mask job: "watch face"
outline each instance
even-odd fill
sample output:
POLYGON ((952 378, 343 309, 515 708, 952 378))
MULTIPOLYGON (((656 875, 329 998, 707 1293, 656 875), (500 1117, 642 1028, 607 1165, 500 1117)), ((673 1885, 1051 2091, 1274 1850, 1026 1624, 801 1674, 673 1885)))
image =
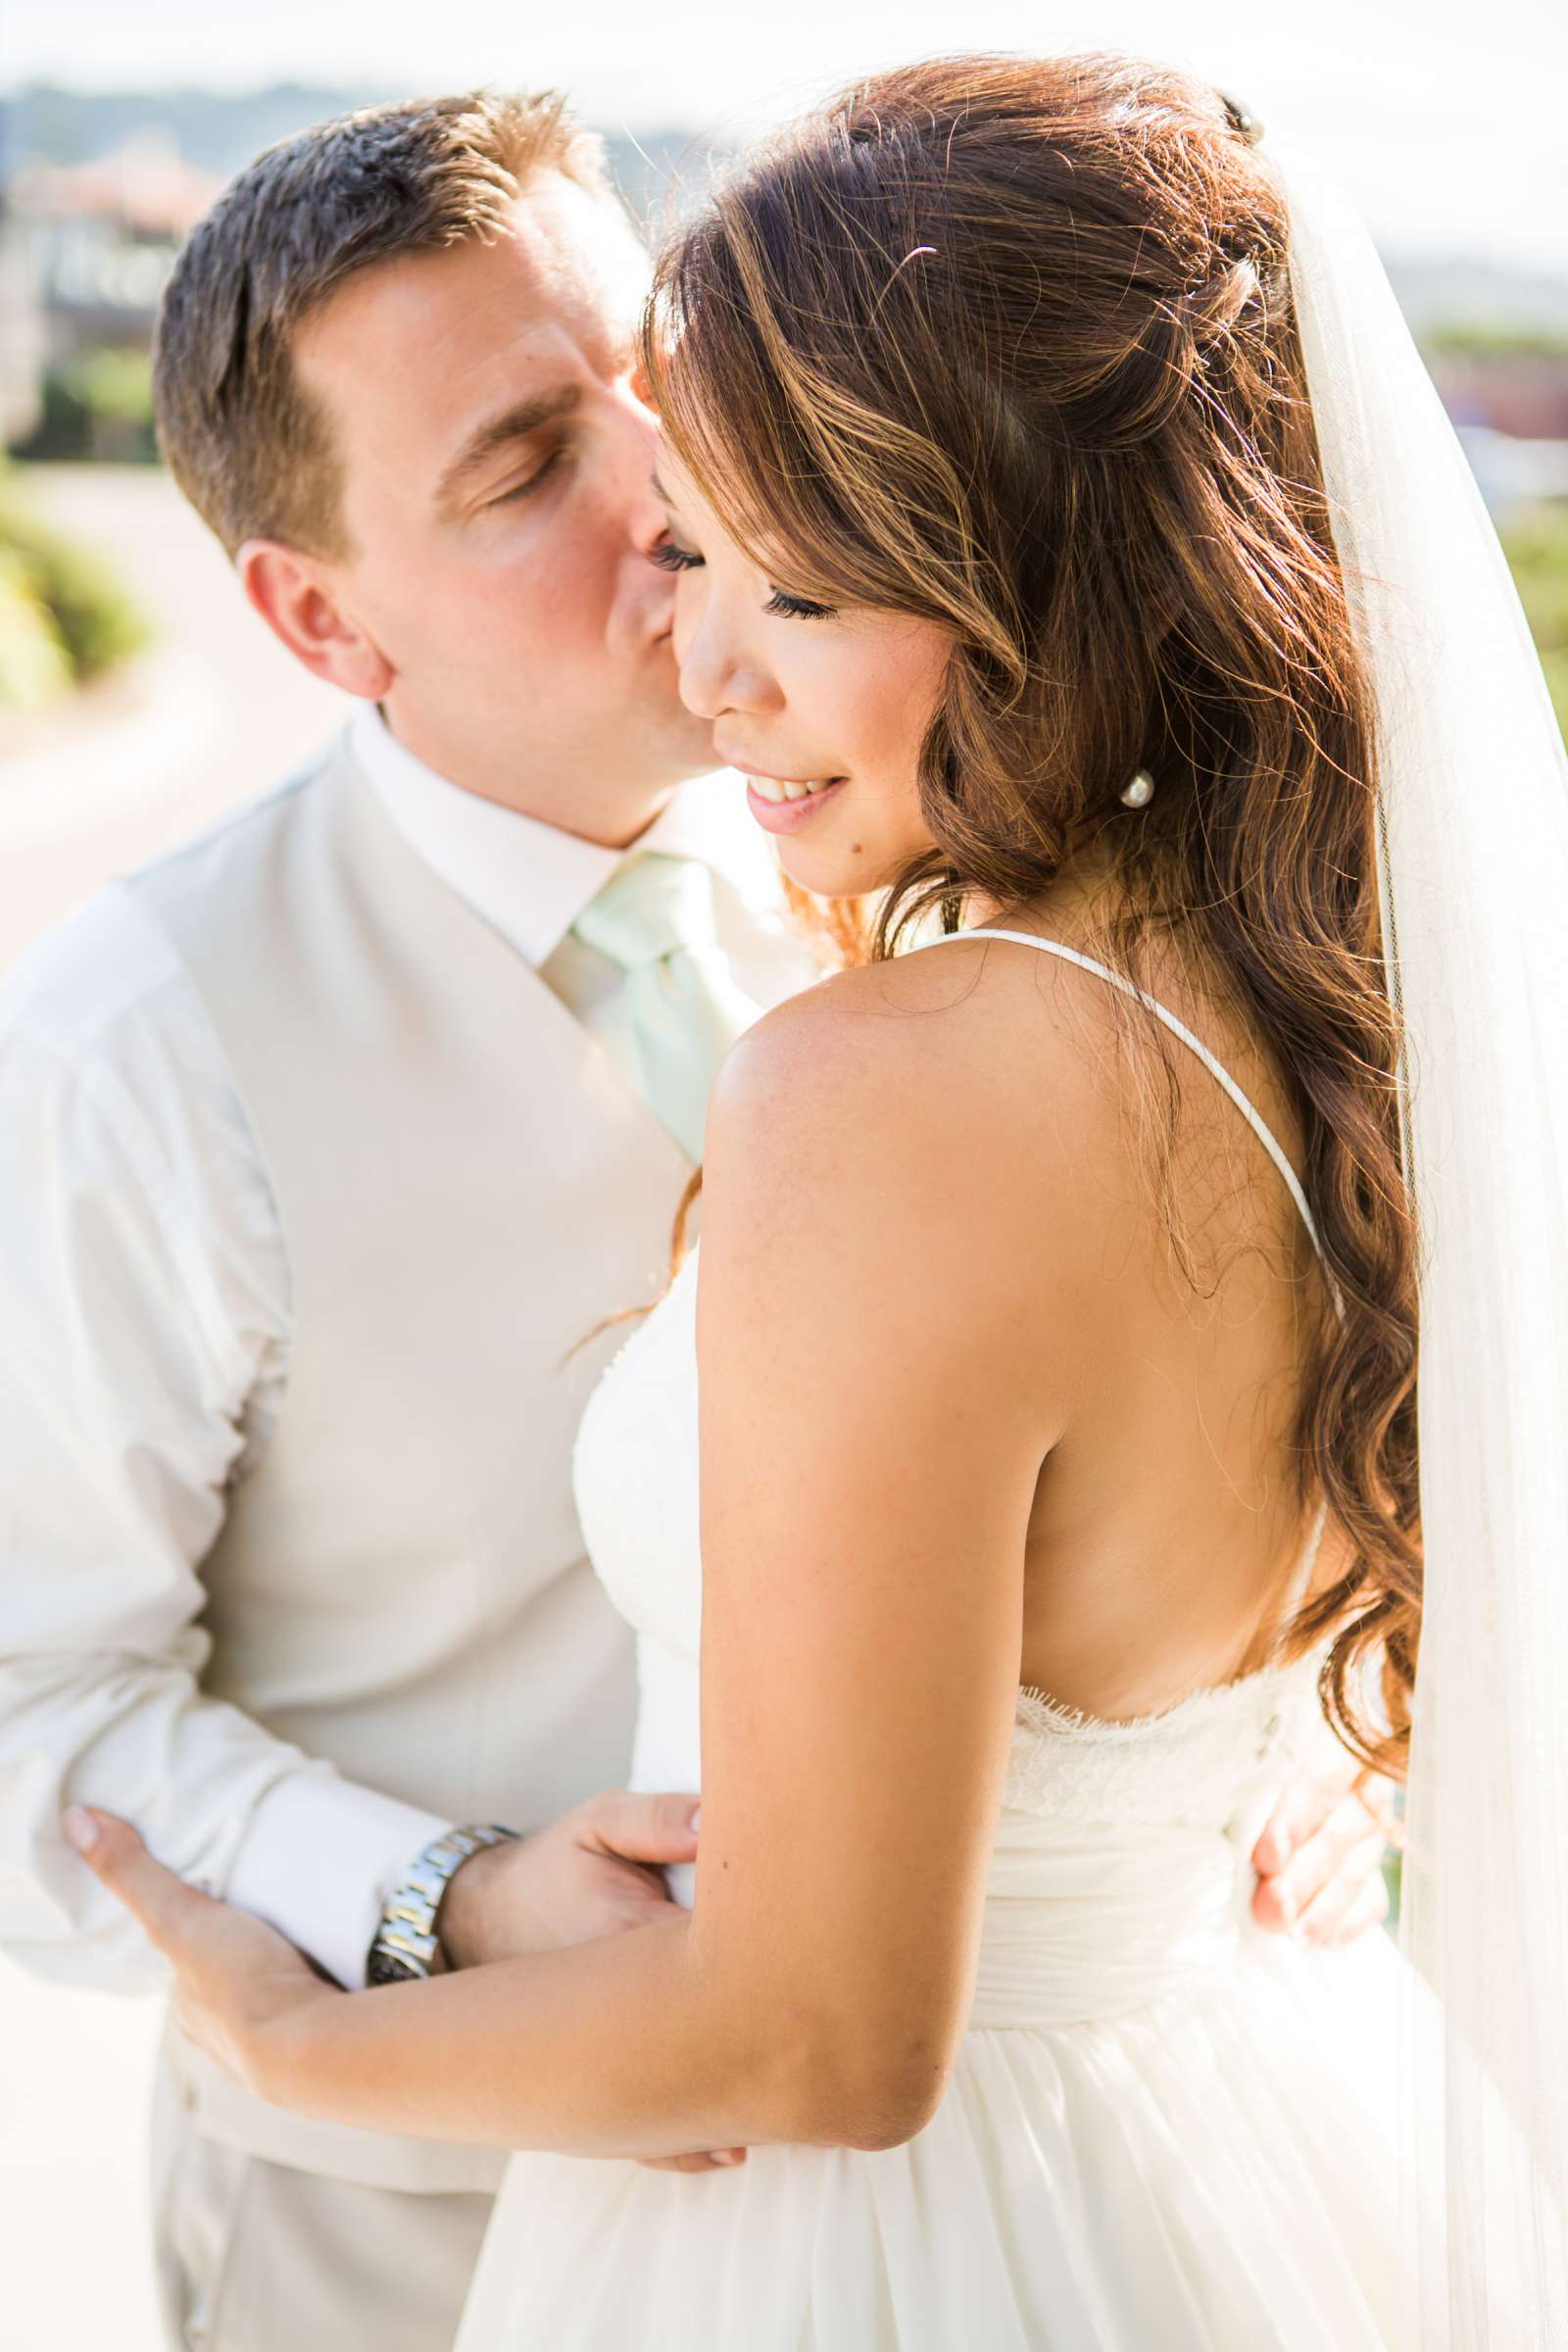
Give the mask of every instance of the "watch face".
POLYGON ((397 1982, 415 1978, 421 1973, 411 1963, 377 1950, 369 1956, 367 1969, 368 1981, 372 1984, 397 1982))

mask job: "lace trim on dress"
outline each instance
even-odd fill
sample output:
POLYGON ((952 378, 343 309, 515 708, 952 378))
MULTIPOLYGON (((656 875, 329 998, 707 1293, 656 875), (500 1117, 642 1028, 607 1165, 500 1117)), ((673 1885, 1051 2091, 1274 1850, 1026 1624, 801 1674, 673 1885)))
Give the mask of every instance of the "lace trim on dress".
POLYGON ((1205 1715, 1226 1711, 1245 1697, 1262 1696, 1271 1687, 1287 1687, 1297 1675, 1295 1663, 1258 1669, 1220 1685, 1202 1687, 1160 1710, 1131 1718, 1099 1717, 1066 1705, 1033 1685, 1019 1685, 1015 1719, 1021 1727, 1044 1735, 1110 1744, 1135 1740, 1152 1735, 1174 1732, 1201 1721, 1205 1715))
POLYGON ((1238 1790, 1255 1787, 1259 1774, 1278 1773, 1317 1716, 1317 1659, 1306 1657, 1191 1693, 1168 1710, 1135 1719, 1098 1719, 1064 1707, 1031 1687, 1020 1688, 1004 1788, 1004 1803, 1014 1813, 1046 1813, 1066 1825, 1170 1821, 1211 1828, 1224 1827, 1236 1812, 1238 1790))

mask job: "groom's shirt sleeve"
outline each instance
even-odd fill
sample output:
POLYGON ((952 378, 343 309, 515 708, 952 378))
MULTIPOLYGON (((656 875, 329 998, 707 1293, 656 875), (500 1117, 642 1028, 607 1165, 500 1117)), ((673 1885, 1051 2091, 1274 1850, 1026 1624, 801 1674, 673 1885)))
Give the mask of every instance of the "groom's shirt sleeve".
POLYGON ((220 1528, 227 1487, 260 1446, 286 1373, 289 1316, 286 1254, 266 1174, 204 1007, 167 944, 128 893, 112 888, 23 956, 0 990, 0 1945, 30 1971, 60 1981, 134 1992, 162 1983, 166 1965, 61 1838, 63 1806, 83 1798, 132 1819, 156 1854, 183 1877, 267 1917, 343 1983, 358 1986, 380 1906, 415 1853, 447 1822, 346 1780, 200 1687, 208 1648, 199 1567, 220 1528))

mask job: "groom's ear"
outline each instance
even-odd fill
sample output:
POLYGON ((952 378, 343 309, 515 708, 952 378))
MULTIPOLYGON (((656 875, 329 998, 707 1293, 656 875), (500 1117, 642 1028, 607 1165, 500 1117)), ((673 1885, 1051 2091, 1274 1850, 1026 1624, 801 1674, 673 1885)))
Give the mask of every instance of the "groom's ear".
POLYGON ((242 543, 234 562, 250 604, 292 655, 313 673, 356 696, 378 701, 393 683, 394 669, 342 602, 334 567, 281 542, 256 538, 242 543))

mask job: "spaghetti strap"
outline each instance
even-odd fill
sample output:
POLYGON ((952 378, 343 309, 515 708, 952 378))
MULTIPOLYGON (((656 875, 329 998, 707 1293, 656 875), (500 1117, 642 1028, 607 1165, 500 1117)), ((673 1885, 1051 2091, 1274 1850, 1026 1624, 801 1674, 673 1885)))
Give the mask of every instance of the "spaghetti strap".
POLYGON ((1343 1318, 1344 1308, 1339 1287, 1329 1269, 1316 1223, 1296 1173, 1279 1143, 1240 1086, 1203 1042, 1169 1009, 1113 968, 1064 944, 1022 931, 974 926, 923 942, 912 953, 954 942, 986 939, 1010 941, 1056 956, 1102 977, 1153 1013, 1200 1058, 1250 1126, 1278 1168, 1301 1216, 1325 1273, 1338 1314, 1343 1318))
MULTIPOLYGON (((920 949, 979 938, 1015 942, 1056 956, 1102 977, 1153 1013, 1197 1055, 1242 1113, 1277 1166, 1301 1216, 1324 1272, 1337 1316, 1343 1322, 1346 1312, 1341 1291, 1326 1258, 1317 1227, 1300 1184, 1281 1146, 1241 1087, 1202 1041, 1168 1008, 1111 967, 1062 943, 1032 934, 1000 928, 974 926, 920 943, 920 949)), ((1327 1498, 1321 1499, 1304 1548, 1292 1575, 1283 1604, 1283 1619, 1288 1623, 1310 1590, 1329 1514, 1327 1498)))

